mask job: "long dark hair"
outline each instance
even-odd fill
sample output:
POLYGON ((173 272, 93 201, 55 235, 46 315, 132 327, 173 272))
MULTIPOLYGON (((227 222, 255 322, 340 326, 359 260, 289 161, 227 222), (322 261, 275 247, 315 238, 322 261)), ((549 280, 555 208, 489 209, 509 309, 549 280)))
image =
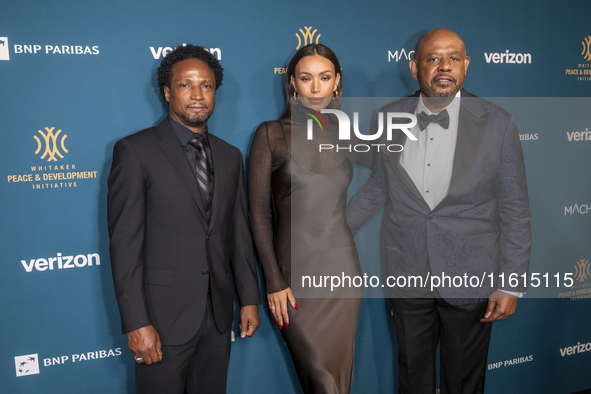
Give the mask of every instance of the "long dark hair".
POLYGON ((297 65, 302 58, 309 56, 319 55, 331 61, 335 69, 335 78, 337 73, 341 75, 341 77, 337 87, 337 93, 338 97, 336 104, 332 100, 328 107, 331 108, 336 108, 340 106, 340 99, 342 96, 342 84, 343 78, 339 61, 335 53, 328 47, 322 44, 309 44, 298 50, 292 58, 288 66, 286 74, 285 85, 287 96, 287 100, 284 112, 281 118, 287 118, 291 117, 291 99, 293 96, 295 89, 291 81, 291 77, 295 75, 295 70, 297 65))

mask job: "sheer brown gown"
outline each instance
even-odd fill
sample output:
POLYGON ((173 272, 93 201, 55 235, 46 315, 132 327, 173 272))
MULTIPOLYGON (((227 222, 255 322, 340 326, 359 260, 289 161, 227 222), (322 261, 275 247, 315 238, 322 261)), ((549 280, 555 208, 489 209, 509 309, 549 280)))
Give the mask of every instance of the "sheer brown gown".
MULTIPOLYGON (((334 292, 330 294, 333 298, 304 298, 319 294, 301 288, 300 280, 296 280, 296 272, 324 273, 328 275, 362 275, 356 248, 345 218, 346 194, 353 172, 352 165, 355 160, 366 166, 372 162, 369 155, 357 155, 337 150, 318 152, 318 143, 336 143, 335 138, 338 126, 328 123, 329 132, 314 128, 314 141, 307 141, 304 121, 282 120, 262 123, 256 131, 249 155, 249 189, 253 235, 264 270, 268 295, 291 287, 298 304, 298 312, 289 306, 289 327, 283 327, 281 333, 288 347, 304 393, 351 393, 355 335, 362 288, 348 289, 340 293, 334 298, 334 292)), ((330 293, 324 287, 322 295, 330 293)))

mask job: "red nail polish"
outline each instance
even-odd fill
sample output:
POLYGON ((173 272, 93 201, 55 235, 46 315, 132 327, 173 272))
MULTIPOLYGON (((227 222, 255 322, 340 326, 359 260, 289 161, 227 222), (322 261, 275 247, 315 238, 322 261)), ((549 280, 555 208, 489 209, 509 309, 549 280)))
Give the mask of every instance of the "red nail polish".
POLYGON ((288 324, 286 321, 285 324, 286 328, 288 328, 288 324))
POLYGON ((299 310, 298 309, 297 303, 294 303, 295 310, 299 310))

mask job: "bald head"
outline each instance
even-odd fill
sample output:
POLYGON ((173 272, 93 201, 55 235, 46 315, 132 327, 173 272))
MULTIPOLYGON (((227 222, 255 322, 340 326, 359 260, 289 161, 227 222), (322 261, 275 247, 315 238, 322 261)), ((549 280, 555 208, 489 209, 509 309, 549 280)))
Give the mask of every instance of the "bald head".
POLYGON ((466 51, 464 43, 462 39, 453 31, 448 29, 443 28, 439 28, 430 31, 422 35, 417 42, 415 49, 414 57, 416 58, 423 51, 424 47, 428 46, 434 42, 440 41, 453 42, 459 45, 464 56, 466 55, 466 51))
POLYGON ((415 50, 414 58, 409 61, 409 65, 412 75, 419 83, 423 97, 433 98, 432 103, 438 103, 444 106, 448 104, 463 86, 465 77, 470 60, 466 55, 465 45, 459 36, 454 32, 448 29, 436 29, 426 33, 418 40, 415 50))

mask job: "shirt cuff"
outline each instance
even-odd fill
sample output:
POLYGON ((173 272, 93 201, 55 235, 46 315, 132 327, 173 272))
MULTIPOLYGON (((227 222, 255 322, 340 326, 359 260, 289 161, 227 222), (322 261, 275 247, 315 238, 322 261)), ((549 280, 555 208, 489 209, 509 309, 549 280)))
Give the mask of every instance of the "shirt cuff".
POLYGON ((510 295, 514 296, 518 298, 523 298, 524 292, 518 292, 508 291, 500 289, 499 290, 510 295))

